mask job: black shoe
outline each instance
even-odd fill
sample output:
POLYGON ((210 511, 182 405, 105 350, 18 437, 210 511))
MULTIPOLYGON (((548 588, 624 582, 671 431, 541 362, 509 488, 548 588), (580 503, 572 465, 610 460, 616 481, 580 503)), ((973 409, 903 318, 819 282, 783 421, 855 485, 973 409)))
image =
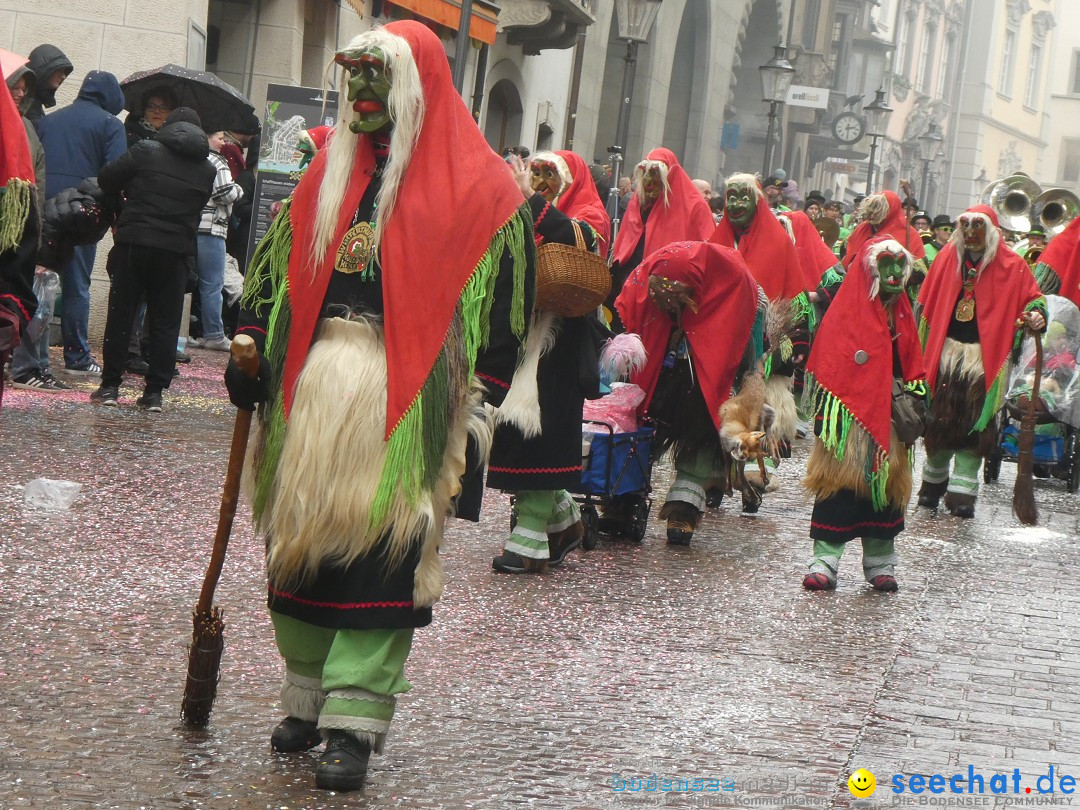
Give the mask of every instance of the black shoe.
POLYGON ((126 366, 126 370, 131 373, 136 375, 145 377, 149 373, 150 369, 149 364, 143 358, 135 358, 128 360, 126 366))
POLYGON ((286 716, 272 732, 271 743, 273 750, 282 753, 291 753, 305 751, 315 747, 322 742, 322 736, 315 722, 302 720, 292 716, 286 716))
POLYGON ((963 519, 972 519, 975 515, 976 496, 961 493, 947 492, 945 496, 944 504, 949 513, 954 516, 963 519))
POLYGON ((940 501, 948 486, 948 482, 935 483, 931 482, 923 481, 918 494, 918 506, 937 509, 940 501))
POLYGON ((718 487, 712 487, 707 490, 706 495, 706 506, 709 508, 716 508, 720 506, 722 502, 724 493, 722 489, 718 487))
POLYGON ((162 410, 162 395, 160 391, 152 391, 146 390, 143 395, 136 400, 136 404, 140 409, 144 409, 150 412, 160 413, 162 410))
POLYGON ((90 400, 105 406, 115 407, 118 403, 119 396, 118 387, 113 386, 102 385, 90 395, 90 400))
POLYGON ((358 740, 352 734, 337 730, 329 730, 326 748, 316 769, 316 788, 343 792, 361 789, 366 779, 368 762, 371 750, 369 745, 358 740))
POLYGON ((192 359, 190 355, 178 350, 176 353, 176 359, 175 357, 177 363, 185 363, 183 364, 191 363, 192 359))
POLYGON ((584 536, 585 530, 583 522, 579 520, 574 524, 562 531, 549 536, 549 564, 553 566, 562 563, 571 552, 581 546, 584 536))
POLYGON ((499 556, 493 559, 492 566, 494 570, 504 573, 520 574, 524 573, 541 572, 547 567, 548 561, 544 560, 525 558, 515 552, 504 551, 499 556))

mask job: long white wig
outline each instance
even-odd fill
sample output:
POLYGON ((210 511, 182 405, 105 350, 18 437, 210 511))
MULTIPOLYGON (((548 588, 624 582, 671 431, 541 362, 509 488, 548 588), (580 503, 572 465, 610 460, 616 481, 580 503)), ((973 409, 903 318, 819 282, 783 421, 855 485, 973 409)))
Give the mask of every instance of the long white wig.
POLYGON ((663 187, 664 204, 669 205, 670 187, 668 176, 669 169, 666 163, 656 160, 643 159, 635 168, 633 179, 633 187, 640 206, 647 202, 644 195, 643 179, 648 170, 656 168, 660 177, 663 187))
POLYGON ((866 221, 873 225, 880 225, 890 213, 889 200, 883 193, 875 193, 866 197, 861 204, 859 210, 859 217, 860 221, 866 221))
POLYGON ((748 187, 752 192, 756 200, 759 204, 763 202, 768 205, 765 195, 757 176, 749 173, 736 173, 728 177, 725 181, 725 192, 735 186, 748 187))
POLYGON ((981 212, 966 211, 957 218, 956 225, 950 240, 955 245, 956 255, 961 258, 957 263, 957 272, 962 274, 963 258, 965 252, 963 230, 961 220, 965 217, 982 219, 986 225, 986 247, 982 257, 977 267, 977 276, 993 260, 1001 242, 1001 234, 999 229, 993 222, 989 216, 981 212))
POLYGON ((911 275, 914 260, 912 254, 897 241, 893 239, 886 239, 873 245, 867 250, 864 260, 864 267, 871 279, 871 285, 869 299, 874 300, 880 293, 880 274, 878 266, 878 260, 882 253, 887 253, 903 258, 905 268, 903 278, 905 287, 911 275))
MULTIPOLYGON (((383 171, 383 181, 375 202, 378 210, 373 249, 378 251, 385 224, 391 217, 401 183, 423 124, 425 104, 418 70, 408 43, 405 39, 380 28, 374 28, 351 39, 342 51, 354 51, 378 47, 386 56, 385 69, 392 79, 387 105, 392 127, 388 160, 383 171)), ((326 85, 333 69, 338 66, 338 121, 326 147, 328 154, 324 177, 320 188, 311 249, 316 265, 324 260, 328 249, 337 248, 331 245, 341 210, 341 206, 354 166, 357 142, 361 135, 351 131, 348 125, 359 117, 348 99, 349 72, 332 61, 327 67, 323 78, 326 85)))

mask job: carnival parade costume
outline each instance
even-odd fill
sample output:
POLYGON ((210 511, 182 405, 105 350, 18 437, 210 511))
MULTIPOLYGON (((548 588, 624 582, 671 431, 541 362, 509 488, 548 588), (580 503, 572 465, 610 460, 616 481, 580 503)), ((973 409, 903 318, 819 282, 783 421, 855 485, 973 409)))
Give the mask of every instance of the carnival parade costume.
POLYGON ((715 224, 710 208, 671 150, 661 147, 650 151, 635 169, 634 190, 616 238, 612 255, 612 291, 606 304, 612 315, 612 329, 620 330, 614 303, 627 278, 646 256, 673 242, 706 240, 713 231, 715 224))
POLYGON ((801 211, 791 211, 778 214, 790 222, 799 263, 807 290, 816 294, 817 311, 824 312, 835 295, 843 279, 843 268, 841 262, 825 242, 807 214, 801 211))
POLYGON ((943 494, 948 511, 961 517, 973 517, 977 493, 980 461, 994 449, 998 437, 997 418, 1008 387, 1011 354, 1022 335, 1016 324, 1028 312, 1038 312, 1045 322, 1047 305, 1026 262, 1006 245, 1002 244, 996 215, 989 206, 979 205, 961 215, 954 235, 935 260, 934 269, 918 296, 922 309, 920 328, 927 369, 927 380, 932 390, 931 420, 924 437, 926 453, 919 505, 936 508, 943 494), (955 465, 950 476, 950 463, 955 455, 955 465))
POLYGON ((1042 292, 1047 295, 1057 294, 1067 298, 1080 307, 1080 216, 1071 222, 1063 231, 1050 240, 1034 269, 1034 274, 1042 292))
POLYGON ((900 243, 912 256, 915 261, 907 287, 909 295, 912 299, 926 277, 928 269, 924 244, 917 230, 909 224, 899 197, 895 192, 886 191, 870 195, 862 202, 860 210, 863 220, 854 229, 848 239, 842 264, 845 270, 857 258, 865 243, 875 238, 888 236, 900 243))
MULTIPOLYGON (((493 560, 494 569, 508 574, 543 570, 545 563, 558 564, 580 543, 584 532, 578 507, 566 490, 578 486, 581 476, 581 420, 584 400, 599 398, 599 345, 607 331, 594 313, 577 317, 566 317, 538 309, 534 314, 524 358, 497 416, 498 422, 488 464, 488 486, 515 493, 516 521, 500 555, 493 560)), ((577 244, 576 229, 581 233, 586 251, 600 252, 610 239, 610 223, 585 161, 572 151, 534 153, 531 160, 534 193, 538 186, 545 190, 527 197, 538 243, 577 244)))
POLYGON ((802 582, 808 590, 834 589, 841 557, 848 541, 862 538, 864 576, 877 590, 896 591, 894 539, 904 529, 904 513, 911 491, 914 435, 899 436, 893 421, 893 397, 913 397, 915 407, 924 415, 928 397, 922 352, 911 304, 903 289, 913 263, 911 255, 893 238, 881 237, 863 243, 819 328, 807 366, 807 397, 812 409, 816 439, 803 485, 816 497, 809 531, 814 543, 810 571, 802 582))
POLYGON ((657 425, 655 452, 672 449, 677 474, 660 515, 668 520, 668 542, 688 545, 706 506, 706 488, 729 472, 721 442, 721 409, 744 372, 755 372, 762 355, 762 325, 758 287, 739 252, 706 242, 675 242, 648 256, 632 273, 615 304, 627 329, 640 335, 646 350, 646 366, 630 379, 647 393, 641 408, 657 425))
POLYGON ((248 274, 239 331, 254 337, 262 355, 261 392, 248 392, 231 364, 225 375, 233 402, 262 401, 250 468, 255 520, 267 537, 268 604, 286 671, 281 701, 288 715, 271 739, 279 751, 300 751, 318 744, 320 729, 329 739, 315 774, 318 787, 345 790, 363 785, 369 752, 381 750, 394 711, 395 695, 410 688, 403 671, 415 628, 428 624, 444 584, 438 546, 465 468, 466 440, 471 436, 483 447, 491 436, 480 400, 500 404, 525 337, 535 284, 532 218, 503 162, 488 146, 453 86, 442 42, 420 23, 402 21, 363 33, 334 57, 341 70, 339 122, 258 248, 248 274), (455 206, 432 204, 433 188, 457 194, 455 206))

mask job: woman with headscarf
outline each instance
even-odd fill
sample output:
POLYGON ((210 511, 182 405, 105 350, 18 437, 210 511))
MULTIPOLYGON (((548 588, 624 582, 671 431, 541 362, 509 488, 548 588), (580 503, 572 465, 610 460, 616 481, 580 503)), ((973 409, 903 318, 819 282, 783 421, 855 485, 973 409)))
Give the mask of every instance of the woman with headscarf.
POLYGON ((612 290, 605 304, 610 314, 612 329, 622 331, 614 302, 627 278, 643 259, 660 248, 675 241, 707 240, 715 226, 709 206, 671 150, 661 147, 652 150, 635 168, 633 179, 633 191, 614 243, 612 255, 612 290))
POLYGON ((980 464, 996 447, 998 437, 997 416, 1007 394, 1012 350, 1021 336, 1020 328, 1042 331, 1046 326, 1047 304, 1025 260, 1002 242, 996 213, 989 206, 977 205, 960 216, 952 238, 935 260, 934 270, 920 292, 919 301, 922 306, 920 329, 926 359, 927 379, 933 394, 930 422, 923 439, 926 453, 918 505, 935 509, 944 494, 946 507, 955 517, 974 518, 980 464))
POLYGON ((858 256, 864 244, 875 237, 888 236, 900 243, 912 256, 915 261, 906 287, 913 300, 927 273, 925 249, 918 231, 910 225, 899 197, 895 192, 885 191, 867 196, 862 202, 859 211, 861 220, 848 238, 842 263, 845 270, 858 256))
POLYGON ((807 366, 807 396, 813 412, 816 439, 803 485, 816 497, 809 531, 814 543, 810 569, 801 583, 808 590, 835 589, 841 555, 849 541, 862 538, 864 576, 876 591, 896 592, 894 539, 904 528, 904 512, 912 490, 911 455, 921 422, 913 426, 894 422, 893 397, 909 397, 916 416, 925 414, 928 396, 921 348, 912 308, 903 288, 914 264, 910 253, 891 237, 879 237, 863 243, 818 330, 807 366))
MULTIPOLYGON (((581 424, 583 401, 599 397, 598 348, 603 328, 594 313, 578 317, 564 317, 548 311, 535 312, 524 358, 496 420, 511 419, 509 424, 499 424, 494 437, 488 467, 488 486, 515 493, 516 520, 502 553, 493 559, 493 569, 505 573, 541 572, 546 565, 558 565, 581 543, 584 532, 578 507, 566 490, 581 484, 581 424)), ((534 153, 527 168, 515 154, 508 157, 514 176, 532 212, 537 244, 553 243, 576 245, 579 232, 586 250, 602 254, 609 241, 610 223, 585 161, 572 151, 534 153)))
POLYGON ((399 694, 411 688, 403 670, 416 628, 428 625, 444 585, 438 548, 466 466, 466 442, 474 435, 484 456, 490 435, 481 399, 497 407, 508 389, 533 304, 535 250, 530 211, 501 158, 490 149, 453 84, 443 43, 418 21, 396 21, 354 37, 336 56, 339 102, 335 134, 309 165, 257 250, 249 268, 238 332, 252 336, 261 355, 260 374, 251 381, 230 361, 225 378, 234 405, 252 410, 262 401, 250 468, 254 518, 267 537, 268 605, 285 668, 282 702, 286 716, 270 737, 275 751, 298 752, 317 746, 323 733, 328 743, 316 766, 315 784, 325 790, 357 790, 364 784, 370 753, 382 750, 399 694), (454 194, 453 204, 432 205, 432 190, 454 194))

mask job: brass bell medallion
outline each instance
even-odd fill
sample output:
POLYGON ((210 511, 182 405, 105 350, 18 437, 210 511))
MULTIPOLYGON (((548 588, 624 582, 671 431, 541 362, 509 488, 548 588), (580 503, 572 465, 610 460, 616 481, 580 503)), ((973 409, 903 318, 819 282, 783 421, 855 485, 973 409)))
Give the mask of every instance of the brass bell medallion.
POLYGON ((338 249, 335 264, 335 270, 344 273, 354 273, 362 271, 371 259, 372 249, 374 241, 374 231, 370 223, 365 221, 352 226, 345 234, 338 249))

